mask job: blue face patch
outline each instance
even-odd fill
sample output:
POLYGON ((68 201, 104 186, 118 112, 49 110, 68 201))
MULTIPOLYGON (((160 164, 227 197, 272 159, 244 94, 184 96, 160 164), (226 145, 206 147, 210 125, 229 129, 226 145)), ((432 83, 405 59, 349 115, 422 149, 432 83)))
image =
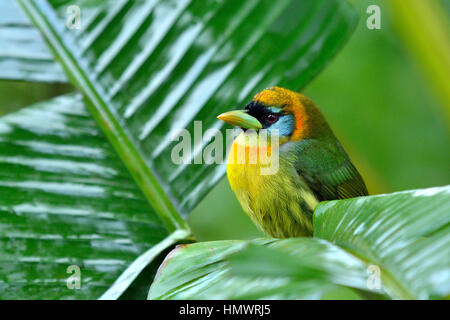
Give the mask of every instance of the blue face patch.
POLYGON ((256 118, 262 124, 263 128, 270 132, 272 130, 277 130, 280 137, 289 136, 293 133, 295 120, 293 115, 289 114, 282 114, 282 108, 272 106, 268 106, 256 101, 253 101, 246 105, 245 109, 247 110, 248 114, 256 118), (274 115, 276 118, 272 120, 269 118, 274 115))
POLYGON ((274 123, 267 127, 267 129, 269 132, 274 129, 278 130, 280 136, 290 136, 292 133, 294 129, 294 119, 293 115, 287 114, 283 114, 285 115, 279 115, 278 121, 274 123))

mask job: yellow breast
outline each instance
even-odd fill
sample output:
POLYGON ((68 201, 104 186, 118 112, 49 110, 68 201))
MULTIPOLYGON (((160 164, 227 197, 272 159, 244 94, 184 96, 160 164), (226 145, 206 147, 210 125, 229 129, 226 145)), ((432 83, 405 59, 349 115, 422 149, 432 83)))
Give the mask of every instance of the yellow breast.
POLYGON ((279 238, 312 235, 312 212, 318 201, 304 181, 296 172, 289 158, 283 154, 279 155, 277 149, 270 145, 264 144, 257 139, 250 139, 246 133, 242 133, 234 142, 229 153, 227 165, 227 176, 232 188, 243 208, 257 226, 270 236, 279 238))

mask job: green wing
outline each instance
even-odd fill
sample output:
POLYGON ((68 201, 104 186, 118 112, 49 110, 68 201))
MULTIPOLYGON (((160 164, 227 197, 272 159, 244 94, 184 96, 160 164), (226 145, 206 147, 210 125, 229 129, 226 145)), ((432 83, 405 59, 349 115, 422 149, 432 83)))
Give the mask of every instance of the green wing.
POLYGON ((361 176, 350 160, 348 156, 340 144, 337 140, 333 143, 327 143, 316 140, 304 140, 297 151, 299 154, 299 158, 296 164, 297 173, 303 178, 320 201, 326 200, 341 199, 349 198, 368 195, 367 189, 361 176))

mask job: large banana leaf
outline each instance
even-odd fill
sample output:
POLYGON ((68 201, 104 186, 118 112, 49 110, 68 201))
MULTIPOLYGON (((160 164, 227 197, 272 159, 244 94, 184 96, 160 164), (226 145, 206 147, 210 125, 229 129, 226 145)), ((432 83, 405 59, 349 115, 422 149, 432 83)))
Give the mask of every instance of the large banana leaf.
POLYGON ((400 192, 391 194, 324 203, 318 207, 315 213, 314 235, 332 242, 348 250, 362 259, 382 269, 381 276, 392 297, 421 299, 440 298, 450 295, 450 186, 410 191, 400 192))
POLYGON ((95 299, 106 291, 121 273, 136 257, 165 239, 164 245, 155 247, 158 253, 176 241, 172 236, 167 239, 168 233, 162 222, 152 209, 117 155, 85 108, 80 94, 71 94, 38 104, 6 116, 0 119, 0 299, 57 299, 72 298, 95 299), (68 289, 67 281, 74 272, 70 265, 79 266, 81 274, 81 288, 68 289))
MULTIPOLYGON (((299 89, 312 79, 338 49, 354 28, 356 21, 355 10, 345 1, 334 0, 228 1, 207 0, 203 1, 178 0, 174 1, 138 1, 126 0, 102 1, 18 0, 25 11, 45 37, 70 78, 89 99, 89 108, 145 194, 170 230, 186 227, 176 212, 187 214, 223 175, 224 169, 213 164, 178 165, 171 160, 171 150, 175 143, 171 138, 171 131, 186 128, 194 137, 194 120, 202 120, 203 130, 223 127, 215 116, 221 112, 246 101, 257 91, 274 84, 299 89), (65 24, 67 19, 66 9, 69 4, 79 6, 81 10, 81 29, 68 29, 65 24)), ((196 158, 203 150, 197 145, 191 157, 196 158)), ((207 138, 199 144, 205 146, 207 138)))
POLYGON ((53 56, 47 47, 38 31, 31 24, 18 5, 15 0, 8 0, 6 1, 0 1, 0 79, 19 80, 53 82, 65 82, 66 78, 60 65, 54 60, 53 56))
POLYGON ((209 297, 222 298, 318 298, 337 286, 347 286, 393 298, 410 299, 446 298, 450 293, 450 186, 426 189, 322 203, 315 212, 314 237, 309 239, 268 240, 264 243, 272 248, 263 248, 261 240, 250 246, 245 241, 222 241, 180 246, 168 255, 151 288, 149 299, 196 299, 209 297))
POLYGON ((276 240, 232 241, 228 240, 198 243, 190 245, 179 246, 168 255, 151 288, 149 295, 149 299, 317 299, 334 290, 342 284, 351 284, 359 288, 365 288, 366 266, 362 261, 352 256, 343 250, 331 244, 313 238, 297 238, 295 239, 276 240), (227 262, 231 255, 238 271, 232 270, 227 262), (263 244, 269 245, 271 250, 261 250, 257 245, 263 244))
POLYGON ((4 118, 2 126, 5 142, 2 182, 8 196, 3 199, 4 245, 0 254, 5 270, 2 283, 6 297, 26 297, 55 298, 65 281, 66 263, 80 265, 84 281, 81 289, 67 292, 57 298, 94 297, 105 291, 103 298, 117 298, 159 253, 176 241, 189 235, 188 228, 177 212, 188 212, 224 173, 214 165, 179 166, 171 161, 171 130, 185 128, 193 132, 193 120, 203 120, 203 129, 222 127, 215 119, 216 114, 246 100, 257 90, 271 84, 279 84, 299 89, 309 81, 338 49, 355 25, 355 13, 346 1, 280 1, 275 4, 267 1, 93 1, 19 0, 21 6, 44 36, 69 78, 85 94, 87 106, 110 143, 103 139, 101 146, 90 144, 100 142, 103 137, 83 109, 78 96, 64 97, 4 118), (66 9, 69 4, 80 6, 82 14, 81 30, 66 28, 66 9), (111 223, 111 229, 104 230, 97 218, 111 223), (108 154, 108 163, 102 166, 101 155, 108 154), (87 156, 80 165, 78 156, 87 156), (133 184, 128 171, 137 183, 138 187, 133 184), (108 270, 102 265, 113 264, 108 270), (15 286, 20 290, 8 290, 15 286))

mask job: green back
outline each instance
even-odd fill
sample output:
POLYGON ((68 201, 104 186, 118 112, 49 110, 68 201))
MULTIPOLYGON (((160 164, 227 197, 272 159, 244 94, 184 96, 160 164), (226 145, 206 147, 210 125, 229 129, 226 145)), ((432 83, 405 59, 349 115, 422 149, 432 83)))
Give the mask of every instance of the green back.
POLYGON ((316 196, 320 201, 349 198, 368 195, 368 192, 362 177, 352 163, 347 154, 335 137, 332 139, 321 140, 317 139, 305 139, 297 143, 296 153, 298 151, 298 159, 296 165, 296 169, 299 175, 302 176, 316 196))

